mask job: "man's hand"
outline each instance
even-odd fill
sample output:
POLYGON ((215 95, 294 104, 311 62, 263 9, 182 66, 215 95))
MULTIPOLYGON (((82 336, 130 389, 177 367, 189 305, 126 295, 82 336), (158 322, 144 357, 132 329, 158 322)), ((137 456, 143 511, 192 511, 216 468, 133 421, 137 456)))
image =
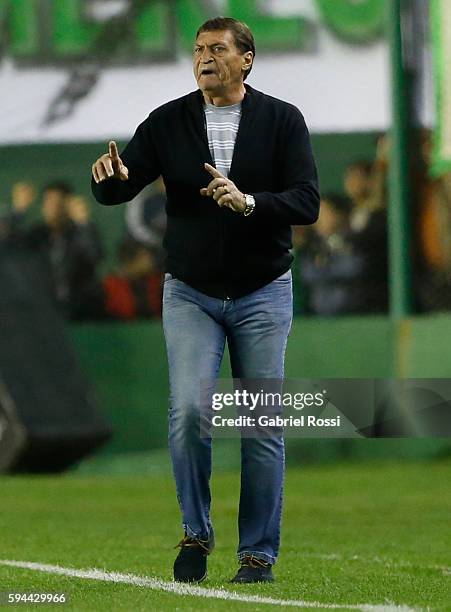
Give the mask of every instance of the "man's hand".
POLYGON ((127 167, 123 163, 119 156, 116 143, 114 140, 109 143, 109 153, 101 156, 92 166, 92 174, 96 183, 99 183, 110 178, 115 178, 125 182, 129 177, 129 172, 127 167))
POLYGON ((215 168, 207 163, 205 163, 205 169, 214 177, 207 187, 200 190, 201 195, 213 198, 220 207, 226 206, 238 213, 243 213, 246 207, 245 198, 244 194, 238 190, 235 184, 215 168))
POLYGON ((20 182, 13 185, 12 190, 12 204, 15 211, 19 213, 25 213, 29 208, 32 204, 36 196, 36 193, 34 188, 30 183, 20 182))

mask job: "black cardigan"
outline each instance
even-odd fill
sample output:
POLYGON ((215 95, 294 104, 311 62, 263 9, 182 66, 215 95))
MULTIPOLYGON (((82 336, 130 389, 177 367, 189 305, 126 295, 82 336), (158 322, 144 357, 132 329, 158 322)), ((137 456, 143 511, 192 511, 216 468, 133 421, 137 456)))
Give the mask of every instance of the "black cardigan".
POLYGON ((123 182, 113 178, 98 184, 92 181, 93 194, 100 203, 110 205, 132 200, 144 186, 162 175, 166 186, 168 223, 164 244, 167 251, 167 272, 208 295, 225 299, 241 297, 265 285, 289 269, 292 261, 291 249, 291 226, 315 223, 319 212, 319 197, 317 175, 308 132, 303 116, 295 106, 262 93, 247 85, 242 105, 242 114, 229 177, 243 193, 255 195, 256 205, 254 212, 246 217, 225 207, 220 208, 214 200, 200 195, 200 190, 213 179, 204 167, 205 161, 213 165, 207 138, 202 92, 198 90, 157 108, 137 129, 132 139, 121 154, 121 158, 129 170, 130 180, 123 182))

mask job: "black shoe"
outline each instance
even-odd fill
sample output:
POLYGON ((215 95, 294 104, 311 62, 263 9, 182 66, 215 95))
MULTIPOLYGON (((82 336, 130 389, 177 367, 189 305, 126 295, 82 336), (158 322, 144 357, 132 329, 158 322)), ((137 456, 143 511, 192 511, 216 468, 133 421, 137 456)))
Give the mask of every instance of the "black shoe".
POLYGON ((241 566, 236 575, 231 581, 233 583, 245 583, 268 582, 274 581, 271 564, 262 560, 249 555, 244 557, 240 562, 241 566))
POLYGON ((181 582, 201 582, 207 577, 207 557, 212 551, 214 547, 214 540, 203 540, 193 538, 186 536, 177 544, 175 548, 180 547, 181 549, 174 563, 173 572, 174 570, 174 580, 181 582))

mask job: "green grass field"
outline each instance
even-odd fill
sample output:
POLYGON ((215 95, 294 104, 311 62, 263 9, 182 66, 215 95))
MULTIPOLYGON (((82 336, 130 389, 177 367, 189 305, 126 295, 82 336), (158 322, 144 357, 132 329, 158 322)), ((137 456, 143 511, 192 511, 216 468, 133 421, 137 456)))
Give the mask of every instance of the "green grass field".
MULTIPOLYGON (((281 554, 275 569, 276 582, 271 585, 229 585, 228 581, 236 570, 236 520, 239 478, 238 473, 216 473, 213 480, 213 520, 217 537, 216 549, 209 559, 209 578, 198 588, 227 590, 246 595, 322 603, 315 610, 348 610, 353 605, 403 605, 412 609, 451 610, 451 463, 450 459, 432 462, 397 463, 389 462, 310 467, 287 470, 281 554)), ((94 568, 149 577, 170 581, 173 560, 177 552, 173 547, 182 537, 171 474, 140 476, 91 476, 74 473, 58 477, 0 477, 0 558, 83 569, 94 568)), ((147 587, 52 574, 0 564, 0 591, 67 592, 70 599, 64 610, 250 610, 293 609, 282 604, 230 601, 195 595, 181 595, 147 587)), ((59 609, 55 606, 22 605, 16 609, 59 609)))

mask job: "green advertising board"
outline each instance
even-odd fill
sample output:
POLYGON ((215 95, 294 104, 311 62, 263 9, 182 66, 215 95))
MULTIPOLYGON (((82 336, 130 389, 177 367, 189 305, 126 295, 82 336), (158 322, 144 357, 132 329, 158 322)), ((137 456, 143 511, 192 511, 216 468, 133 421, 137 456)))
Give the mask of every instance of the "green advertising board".
MULTIPOLYGON (((190 52, 198 26, 207 19, 217 15, 217 4, 212 0, 142 0, 124 1, 115 15, 108 9, 109 0, 0 0, 0 23, 4 40, 1 48, 19 62, 30 64, 69 63, 79 59, 107 60, 113 63, 167 61, 174 60, 180 48, 190 52)), ((356 43, 369 42, 383 33, 386 0, 315 0, 320 21, 316 22, 302 14, 302 6, 296 15, 283 16, 267 12, 263 0, 225 0, 224 13, 246 22, 254 33, 259 53, 294 51, 301 52, 314 52, 319 26, 325 25, 338 36, 356 43)))

